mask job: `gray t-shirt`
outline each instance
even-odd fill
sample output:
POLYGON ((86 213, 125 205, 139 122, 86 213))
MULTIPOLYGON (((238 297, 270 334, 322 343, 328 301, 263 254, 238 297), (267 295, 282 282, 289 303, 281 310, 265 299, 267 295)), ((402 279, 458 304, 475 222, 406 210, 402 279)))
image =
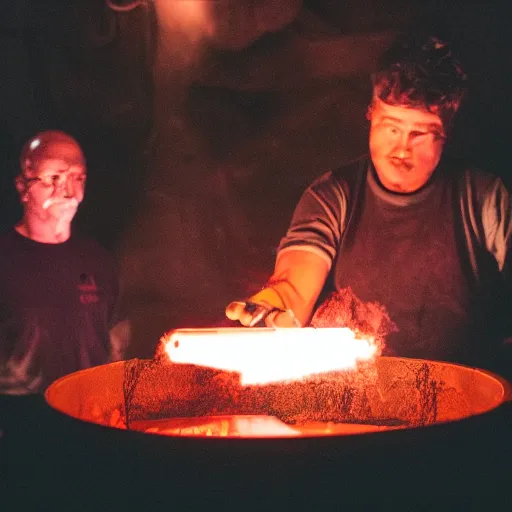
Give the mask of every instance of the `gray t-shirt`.
POLYGON ((470 363, 488 358, 498 342, 511 335, 508 323, 507 299, 511 297, 509 267, 511 259, 512 215, 509 194, 499 178, 452 163, 441 162, 428 184, 413 194, 393 194, 382 187, 368 158, 364 158, 322 176, 307 189, 296 208, 289 230, 279 246, 279 252, 295 249, 312 251, 324 258, 332 268, 322 294, 350 287, 358 299, 367 302, 377 302, 385 306, 399 330, 387 336, 385 353, 402 356, 448 360, 470 363))

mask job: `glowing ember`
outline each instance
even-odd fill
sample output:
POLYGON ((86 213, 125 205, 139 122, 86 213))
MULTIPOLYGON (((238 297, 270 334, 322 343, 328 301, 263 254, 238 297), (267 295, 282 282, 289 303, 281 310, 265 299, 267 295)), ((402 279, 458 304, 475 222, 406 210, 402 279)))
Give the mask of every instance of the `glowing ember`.
POLYGON ((144 421, 134 422, 131 428, 149 433, 157 433, 161 435, 174 435, 194 437, 242 437, 246 438, 269 437, 295 437, 300 436, 301 432, 287 425, 275 417, 258 415, 231 415, 227 416, 216 416, 192 418, 175 418, 163 420, 144 421))
POLYGON ((165 351, 172 362, 191 364, 240 373, 242 385, 261 384, 290 380, 298 380, 314 374, 355 368, 358 361, 368 360, 378 355, 378 344, 372 339, 363 339, 356 337, 355 333, 347 328, 302 328, 266 329, 228 328, 224 329, 185 329, 173 331, 162 338, 165 351))

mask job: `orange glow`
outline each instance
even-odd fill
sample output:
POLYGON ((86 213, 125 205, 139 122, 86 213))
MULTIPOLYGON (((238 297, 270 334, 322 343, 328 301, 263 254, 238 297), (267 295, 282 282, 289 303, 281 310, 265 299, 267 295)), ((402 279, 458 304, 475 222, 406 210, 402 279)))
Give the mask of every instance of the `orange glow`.
POLYGON ((377 425, 324 422, 307 422, 303 424, 288 425, 276 417, 260 415, 223 415, 219 416, 210 416, 156 420, 134 421, 131 425, 131 429, 152 434, 187 437, 257 438, 310 437, 319 437, 343 435, 349 435, 400 429, 404 426, 381 426, 377 425))
POLYGON ((227 416, 217 416, 193 418, 174 418, 170 420, 159 420, 134 422, 132 429, 163 435, 176 435, 190 437, 242 437, 247 438, 270 437, 295 437, 300 436, 301 432, 289 426, 272 416, 254 415, 231 415, 227 416))
POLYGON ((191 364, 240 373, 242 385, 265 384, 275 382, 301 379, 310 375, 355 368, 358 361, 370 360, 378 354, 378 344, 372 339, 363 339, 356 337, 355 333, 347 328, 299 328, 267 329, 229 328, 225 329, 185 329, 173 331, 162 338, 165 350, 171 362, 191 364))
POLYGON ((211 17, 211 8, 209 0, 183 0, 176 2, 171 2, 167 0, 156 0, 155 5, 158 18, 161 26, 172 31, 178 28, 189 35, 192 40, 197 40, 206 35, 212 35, 214 27, 211 17))

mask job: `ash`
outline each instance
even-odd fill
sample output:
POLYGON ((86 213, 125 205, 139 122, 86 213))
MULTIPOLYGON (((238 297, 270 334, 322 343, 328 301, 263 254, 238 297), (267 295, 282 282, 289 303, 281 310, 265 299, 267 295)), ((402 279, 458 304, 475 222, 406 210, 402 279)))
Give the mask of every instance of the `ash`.
POLYGON ((372 363, 367 362, 350 371, 330 372, 308 377, 301 380, 254 386, 241 386, 239 374, 189 365, 177 365, 160 359, 151 361, 132 361, 130 366, 126 368, 124 386, 126 421, 127 429, 133 421, 221 415, 263 415, 274 416, 289 425, 299 425, 311 422, 354 423, 393 426, 405 424, 403 420, 393 416, 384 416, 379 412, 381 399, 377 383, 377 372, 372 363))
POLYGON ((345 288, 345 289, 332 293, 317 309, 310 323, 311 327, 348 327, 362 337, 371 337, 380 343, 381 351, 384 347, 386 336, 392 332, 398 331, 396 324, 391 320, 385 307, 377 302, 363 302, 356 296, 350 287, 345 288))

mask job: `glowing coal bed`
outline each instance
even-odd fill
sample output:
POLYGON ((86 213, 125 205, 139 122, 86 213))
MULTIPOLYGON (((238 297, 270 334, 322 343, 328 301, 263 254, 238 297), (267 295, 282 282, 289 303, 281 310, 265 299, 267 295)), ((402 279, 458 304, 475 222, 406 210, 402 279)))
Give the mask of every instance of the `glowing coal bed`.
POLYGON ((347 338, 352 344, 342 357, 331 350, 333 341, 322 329, 286 330, 286 338, 277 339, 271 330, 256 331, 235 329, 231 331, 177 331, 164 338, 160 356, 152 360, 132 360, 100 366, 69 375, 53 383, 46 392, 46 400, 53 408, 77 419, 105 426, 165 436, 251 438, 282 438, 350 435, 421 427, 460 420, 491 411, 511 397, 510 385, 499 377, 483 370, 441 362, 377 356, 378 350, 371 340, 357 340, 350 334, 347 338), (314 370, 301 377, 290 370, 308 364, 314 370), (255 374, 255 368, 261 368, 260 376, 255 374), (199 357, 201 364, 190 364, 199 357))

